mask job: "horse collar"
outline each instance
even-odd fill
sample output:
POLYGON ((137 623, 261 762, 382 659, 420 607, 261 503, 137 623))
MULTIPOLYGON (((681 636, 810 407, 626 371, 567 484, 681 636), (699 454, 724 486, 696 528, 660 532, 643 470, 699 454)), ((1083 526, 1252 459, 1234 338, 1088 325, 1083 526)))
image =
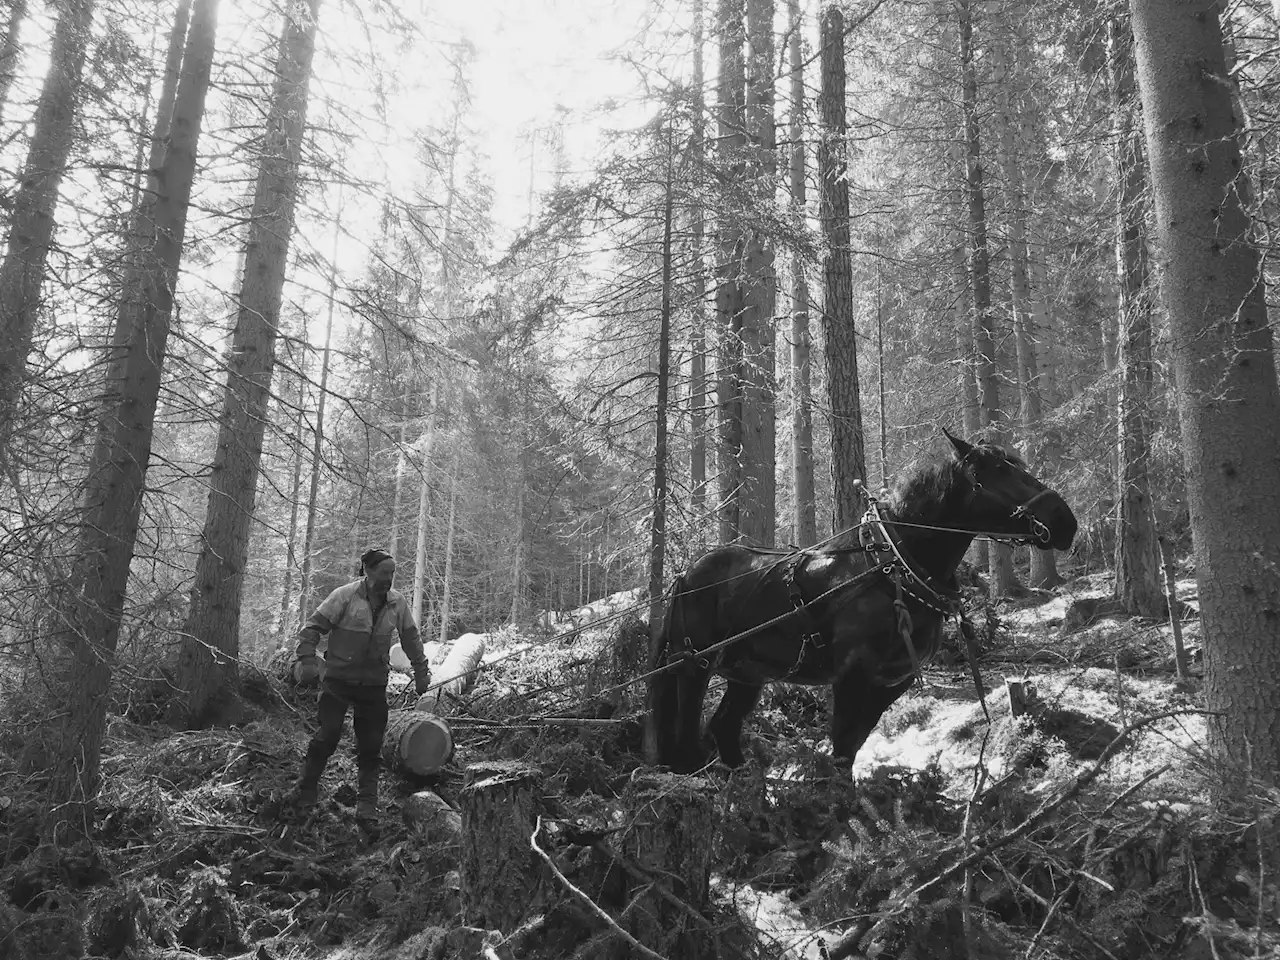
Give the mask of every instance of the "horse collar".
POLYGON ((905 575, 901 586, 907 595, 945 616, 957 614, 962 608, 960 593, 935 585, 932 577, 915 563, 880 515, 878 503, 872 499, 860 527, 860 541, 869 554, 875 551, 886 549, 892 553, 892 558, 886 566, 885 573, 891 573, 895 568, 905 575))

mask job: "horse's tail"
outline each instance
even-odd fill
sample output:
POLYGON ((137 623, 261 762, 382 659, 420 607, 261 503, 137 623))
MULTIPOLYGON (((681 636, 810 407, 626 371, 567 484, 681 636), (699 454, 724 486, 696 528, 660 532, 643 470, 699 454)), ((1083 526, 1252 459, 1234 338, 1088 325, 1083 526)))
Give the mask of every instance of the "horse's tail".
MULTIPOLYGON (((649 706, 650 712, 652 755, 649 759, 657 765, 673 766, 677 759, 680 724, 677 668, 668 668, 649 679, 649 706)), ((652 647, 648 670, 660 670, 668 664, 672 651, 673 638, 679 637, 684 627, 683 606, 684 576, 676 576, 668 592, 662 630, 652 647)))

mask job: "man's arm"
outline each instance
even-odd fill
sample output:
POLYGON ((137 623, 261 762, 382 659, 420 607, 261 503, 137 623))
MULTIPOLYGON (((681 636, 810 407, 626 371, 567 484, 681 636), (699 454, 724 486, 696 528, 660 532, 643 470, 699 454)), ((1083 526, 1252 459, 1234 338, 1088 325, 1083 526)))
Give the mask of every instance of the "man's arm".
POLYGON ((328 633, 341 616, 342 601, 339 596, 340 588, 329 595, 319 606, 299 632, 296 653, 297 660, 315 656, 318 643, 322 637, 328 633))

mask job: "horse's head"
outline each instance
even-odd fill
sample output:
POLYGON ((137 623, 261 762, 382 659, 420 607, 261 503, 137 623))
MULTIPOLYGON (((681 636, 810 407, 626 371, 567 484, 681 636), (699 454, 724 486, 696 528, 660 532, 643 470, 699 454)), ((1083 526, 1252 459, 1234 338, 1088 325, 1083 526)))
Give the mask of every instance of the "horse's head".
POLYGON ((970 444, 944 431, 953 448, 957 464, 971 488, 966 520, 973 529, 1023 539, 1039 548, 1064 550, 1070 547, 1077 529, 1077 522, 1073 512, 1062 497, 1028 472, 1024 463, 998 446, 986 443, 970 444))

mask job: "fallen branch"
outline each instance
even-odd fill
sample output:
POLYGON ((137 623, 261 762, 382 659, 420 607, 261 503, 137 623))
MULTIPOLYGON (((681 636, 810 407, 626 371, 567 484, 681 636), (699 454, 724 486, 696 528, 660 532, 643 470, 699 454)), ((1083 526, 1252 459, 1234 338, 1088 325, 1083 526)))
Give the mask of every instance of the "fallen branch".
POLYGON ((542 818, 538 815, 534 830, 530 837, 530 844, 532 849, 547 865, 555 877, 569 892, 583 903, 590 911, 604 922, 618 935, 651 960, 667 960, 663 956, 655 952, 638 941, 630 934, 617 924, 615 920, 587 894, 577 887, 562 874, 552 859, 537 843, 537 837, 542 828, 542 818))

